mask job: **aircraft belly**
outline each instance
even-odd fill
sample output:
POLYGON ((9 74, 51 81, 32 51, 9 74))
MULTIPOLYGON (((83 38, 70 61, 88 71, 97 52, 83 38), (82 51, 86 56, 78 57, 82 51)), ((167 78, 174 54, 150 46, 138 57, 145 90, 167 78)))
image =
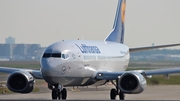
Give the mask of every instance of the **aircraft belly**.
POLYGON ((54 77, 56 76, 50 77, 47 76, 46 79, 49 79, 47 80, 51 82, 51 84, 57 84, 57 83, 65 87, 68 86, 85 86, 89 85, 93 83, 93 79, 95 78, 89 77, 57 77, 59 76, 54 77))
POLYGON ((87 85, 92 84, 92 82, 96 74, 96 72, 89 68, 84 67, 84 64, 83 67, 81 63, 81 67, 83 68, 79 68, 80 64, 76 64, 69 62, 67 63, 65 63, 60 65, 55 68, 54 67, 54 72, 51 72, 50 75, 44 75, 44 79, 50 84, 57 84, 57 83, 64 86, 83 86, 87 85))

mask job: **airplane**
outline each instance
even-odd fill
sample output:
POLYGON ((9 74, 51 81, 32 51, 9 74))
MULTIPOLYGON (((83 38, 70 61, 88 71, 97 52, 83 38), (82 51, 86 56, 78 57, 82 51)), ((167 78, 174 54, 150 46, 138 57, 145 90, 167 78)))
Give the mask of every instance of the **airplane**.
POLYGON ((56 42, 48 46, 44 51, 40 60, 40 64, 41 66, 40 70, 24 69, 15 68, 9 67, 0 67, 0 72, 2 72, 10 74, 7 80, 7 85, 8 89, 14 92, 21 93, 29 93, 33 90, 35 79, 43 79, 47 82, 49 90, 52 90, 51 97, 52 95, 52 99, 60 99, 64 100, 67 99, 67 92, 66 87, 73 86, 103 85, 108 82, 112 82, 112 84, 116 87, 110 90, 110 99, 115 99, 118 95, 120 100, 124 100, 125 97, 124 94, 137 94, 142 92, 145 88, 146 84, 146 79, 144 78, 154 75, 163 75, 176 73, 180 73, 180 68, 159 69, 147 70, 141 70, 125 71, 128 67, 130 57, 130 53, 133 52, 152 49, 176 46, 179 46, 180 44, 172 44, 153 46, 130 48, 124 44, 124 29, 126 0, 118 0, 118 4, 115 19, 113 28, 109 35, 102 41, 78 40, 65 40, 58 42, 56 42))

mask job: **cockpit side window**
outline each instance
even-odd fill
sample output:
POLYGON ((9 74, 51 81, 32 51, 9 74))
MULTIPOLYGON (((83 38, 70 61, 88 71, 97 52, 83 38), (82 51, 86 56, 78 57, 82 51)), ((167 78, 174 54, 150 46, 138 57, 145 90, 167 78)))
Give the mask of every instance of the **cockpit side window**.
POLYGON ((44 53, 43 56, 43 58, 47 58, 51 57, 51 53, 44 53))
POLYGON ((67 54, 62 54, 62 58, 64 59, 68 59, 69 57, 69 55, 67 54))
POLYGON ((69 56, 70 55, 66 54, 66 58, 69 58, 69 56))
POLYGON ((65 59, 65 54, 62 54, 62 58, 65 59))

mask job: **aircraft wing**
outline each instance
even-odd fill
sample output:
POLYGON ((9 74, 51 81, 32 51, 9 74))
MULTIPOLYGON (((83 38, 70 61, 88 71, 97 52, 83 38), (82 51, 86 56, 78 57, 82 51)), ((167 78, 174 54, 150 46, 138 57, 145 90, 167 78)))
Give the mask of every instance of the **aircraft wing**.
POLYGON ((43 79, 42 75, 40 71, 40 70, 24 69, 15 68, 7 67, 0 67, 0 72, 6 73, 10 74, 16 71, 25 71, 30 73, 34 78, 39 79, 43 79))
POLYGON ((162 48, 175 46, 179 46, 180 44, 168 44, 166 45, 151 46, 143 47, 134 48, 130 48, 129 50, 130 52, 134 52, 138 51, 147 50, 159 48, 162 48))
POLYGON ((180 68, 169 68, 165 69, 160 69, 146 70, 135 70, 129 71, 115 72, 98 72, 96 76, 96 79, 102 80, 106 79, 104 80, 115 80, 119 78, 119 77, 125 73, 132 72, 137 72, 145 76, 156 75, 160 75, 171 74, 180 73, 180 68))

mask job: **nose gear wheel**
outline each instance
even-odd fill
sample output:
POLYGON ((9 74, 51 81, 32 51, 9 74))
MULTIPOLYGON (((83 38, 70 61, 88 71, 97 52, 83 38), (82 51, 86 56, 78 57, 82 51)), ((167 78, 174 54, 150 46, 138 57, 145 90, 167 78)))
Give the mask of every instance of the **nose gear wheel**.
POLYGON ((67 90, 65 88, 61 89, 60 90, 59 86, 55 85, 54 87, 56 87, 52 89, 52 94, 51 92, 52 98, 53 100, 57 99, 62 100, 66 100, 67 96, 67 90))

